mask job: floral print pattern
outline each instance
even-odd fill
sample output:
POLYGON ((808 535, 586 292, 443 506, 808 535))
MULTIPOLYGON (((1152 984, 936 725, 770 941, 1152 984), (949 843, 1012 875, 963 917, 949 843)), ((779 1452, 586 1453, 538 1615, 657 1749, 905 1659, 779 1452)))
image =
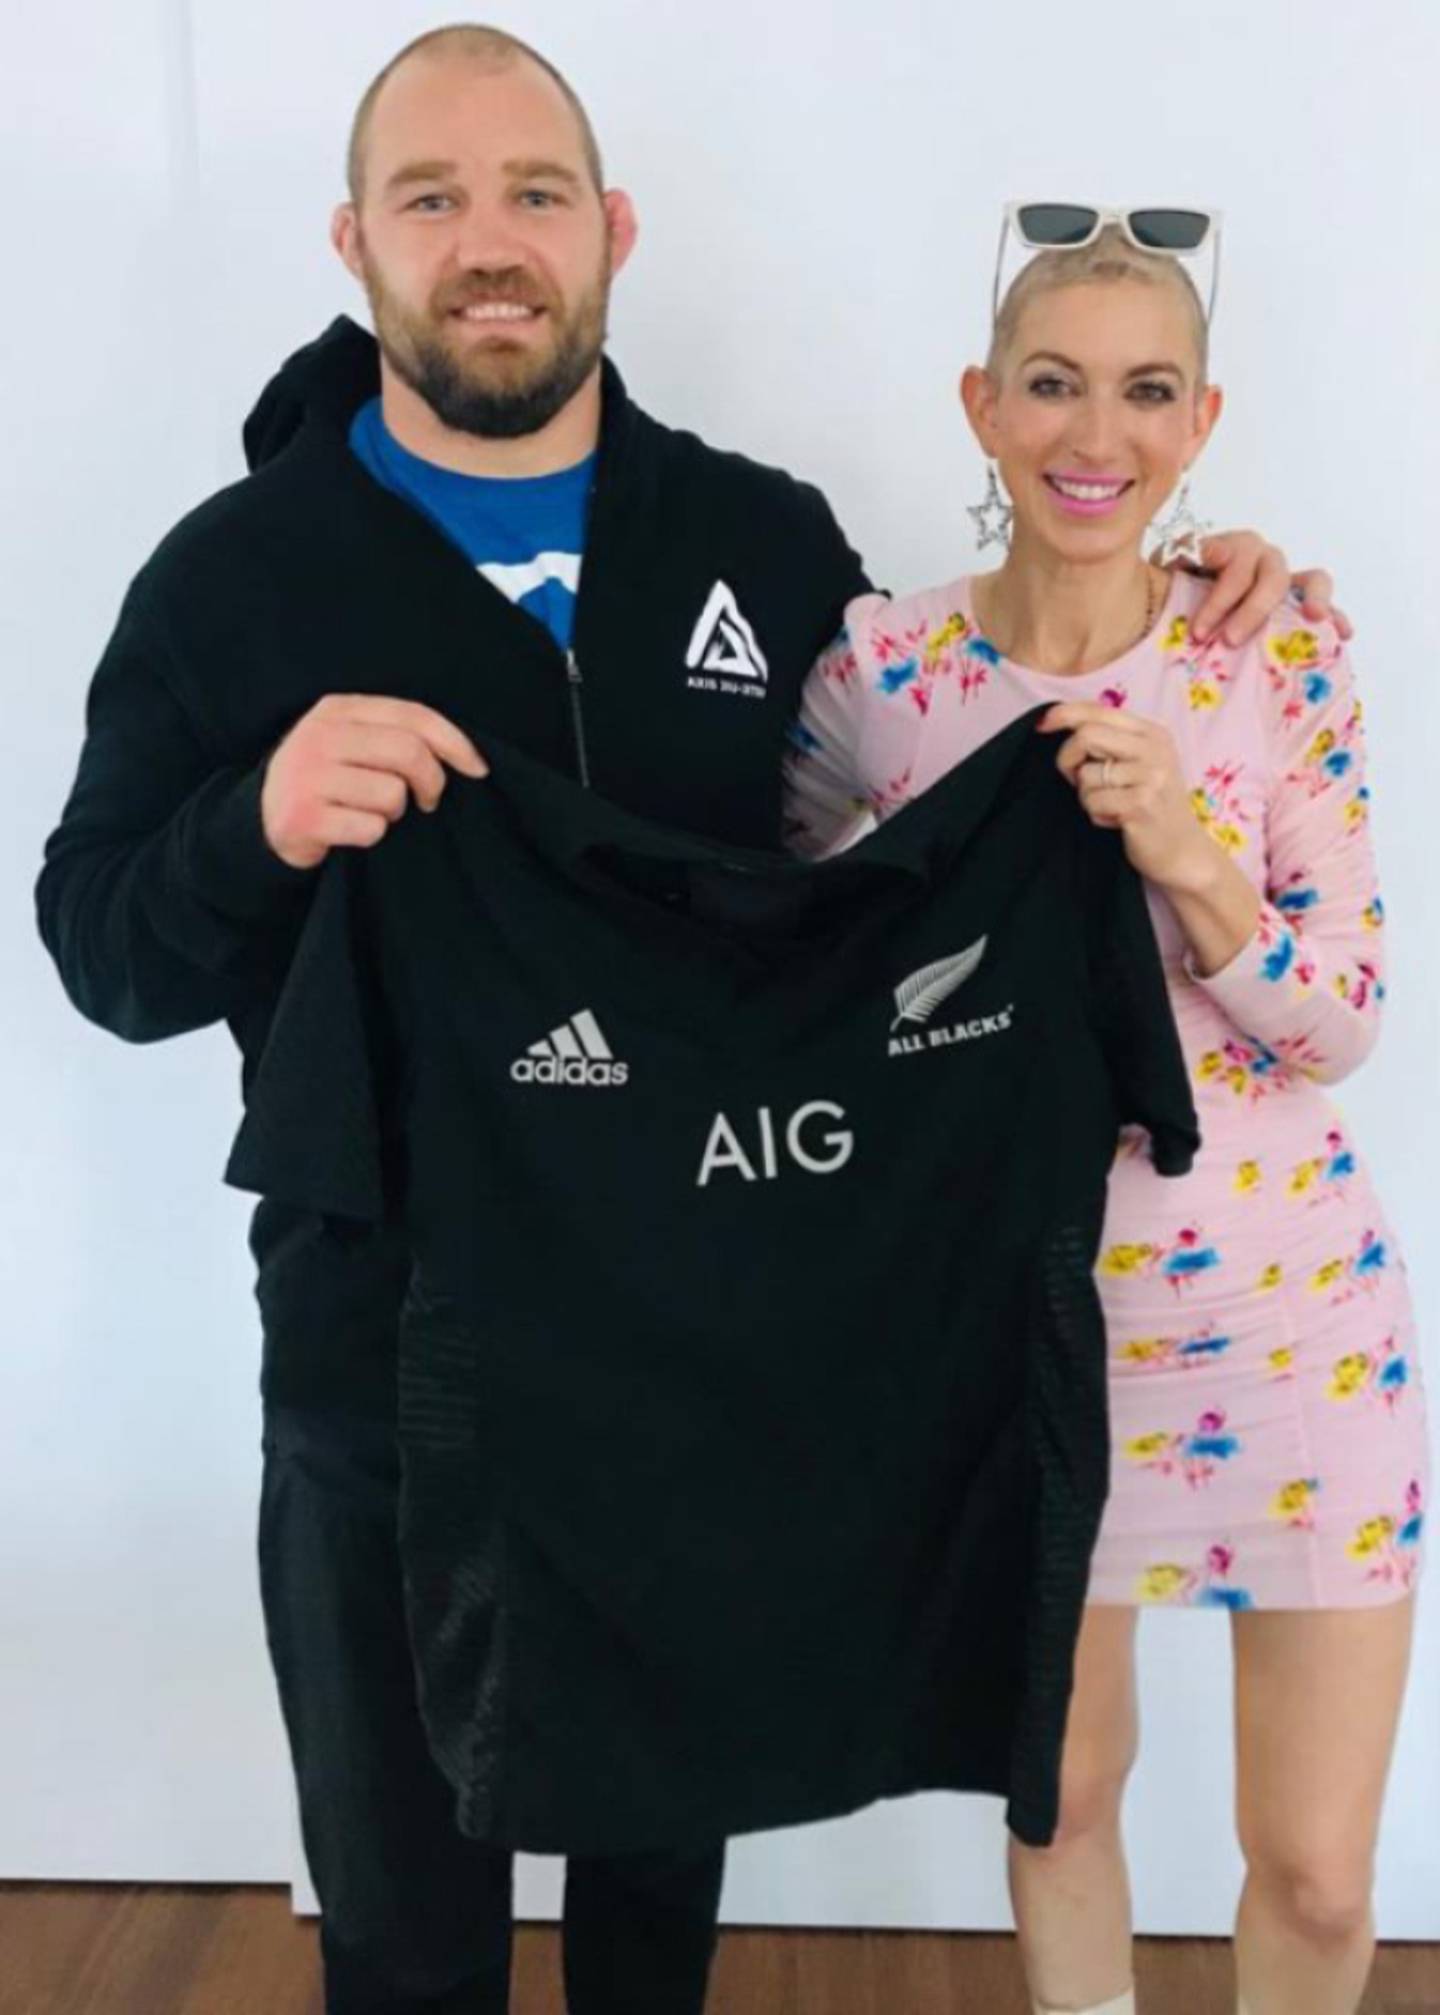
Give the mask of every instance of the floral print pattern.
POLYGON ((1385 998, 1385 913, 1371 856, 1362 710, 1339 633, 1283 607, 1251 645, 1194 645, 1190 622, 1204 586, 1180 575, 1153 635, 1103 670, 1067 679, 1038 673, 1004 659, 978 628, 967 580, 899 601, 864 596, 847 611, 847 630, 812 669, 786 762, 787 834, 797 852, 823 855, 858 837, 857 819, 885 818, 1025 711, 1071 696, 1123 708, 1167 726, 1181 756, 1197 821, 1256 887, 1262 906, 1253 938, 1219 974, 1194 972, 1177 919, 1156 890, 1148 892, 1204 1138, 1191 1175, 1158 1179, 1136 1129, 1118 1142, 1097 1273, 1108 1329, 1113 1484, 1092 1566, 1091 1600, 1204 1608, 1349 1607, 1394 1600, 1413 1589, 1421 1568, 1428 1451, 1425 1405, 1404 1263, 1359 1154, 1324 1089, 1360 1065, 1375 1040, 1385 998))
POLYGON ((1226 1426, 1226 1414, 1221 1410, 1208 1410, 1200 1415, 1192 1430, 1176 1432, 1159 1430, 1133 1437, 1124 1445, 1123 1454, 1128 1460, 1161 1477, 1179 1477, 1193 1490, 1210 1482, 1219 1466, 1239 1453, 1241 1442, 1226 1426))
POLYGON ((1245 1610, 1255 1606, 1250 1591, 1229 1579, 1236 1560, 1234 1548, 1218 1542, 1207 1549, 1202 1564, 1191 1566, 1168 1562, 1149 1565, 1138 1578, 1131 1599, 1142 1604, 1206 1607, 1245 1610))

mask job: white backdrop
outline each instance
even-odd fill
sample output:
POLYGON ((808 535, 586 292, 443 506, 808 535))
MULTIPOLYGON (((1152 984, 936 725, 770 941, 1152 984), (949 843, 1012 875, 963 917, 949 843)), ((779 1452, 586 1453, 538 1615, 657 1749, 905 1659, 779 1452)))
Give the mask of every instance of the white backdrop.
MULTIPOLYGON (((245 1881, 299 1877, 285 1751, 262 1638, 252 1550, 259 1467, 257 1364, 242 1202, 218 1181, 237 1106, 237 1066, 223 1032, 135 1051, 86 1026, 68 1009, 33 931, 30 886, 77 757, 83 693, 128 579, 181 511, 241 470, 238 425, 272 365, 357 297, 324 238, 353 101, 395 47, 445 16, 407 0, 78 0, 66 9, 0 0, 0 162, 9 226, 0 350, 7 448, 0 502, 0 672, 10 752, 1 803, 0 1270, 7 1334, 0 1366, 0 1877, 245 1881)), ((1374 1062, 1342 1091, 1410 1255, 1440 1415, 1437 793, 1440 712, 1428 608, 1437 550, 1440 10, 1433 1, 1215 0, 1173 30, 1138 0, 960 9, 951 0, 662 6, 652 0, 535 0, 501 22, 546 49, 590 102, 612 174, 639 202, 642 245, 617 287, 612 347, 639 398, 662 416, 820 481, 878 580, 905 588, 960 572, 981 469, 952 399, 958 367, 983 349, 998 206, 1007 195, 1210 201, 1228 212, 1215 367, 1231 401, 1196 488, 1207 517, 1261 526, 1300 559, 1333 565, 1359 632, 1354 655, 1369 709, 1379 846, 1395 946, 1389 1029, 1374 1062)), ((1007 1923, 997 1810, 939 1797, 735 1846, 725 1901, 730 1921, 980 1926, 1007 1923)), ((1238 1871, 1230 1836, 1229 1696, 1223 1618, 1160 1615, 1143 1628, 1145 1747, 1129 1821, 1141 1928, 1171 1932, 1227 1929, 1238 1871)), ((1379 1892, 1382 1935, 1440 1938, 1440 1627, 1428 1602, 1384 1834, 1379 1892)), ((521 1908, 543 1915, 557 1894, 554 1863, 524 1866, 521 1908)))

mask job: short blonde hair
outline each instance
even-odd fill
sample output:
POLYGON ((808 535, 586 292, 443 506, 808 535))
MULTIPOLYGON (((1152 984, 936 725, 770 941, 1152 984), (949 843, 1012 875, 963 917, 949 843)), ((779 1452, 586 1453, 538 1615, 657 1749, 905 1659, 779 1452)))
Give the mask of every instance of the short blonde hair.
POLYGON ((375 103, 390 76, 413 55, 459 55, 490 71, 502 71, 521 59, 533 62, 557 84, 577 118, 586 163, 598 194, 604 191, 603 165, 595 133, 581 100, 562 74, 534 48, 506 31, 478 24, 456 24, 429 31, 404 46, 373 79, 361 99, 353 119, 347 150, 347 182, 352 202, 358 207, 363 197, 366 144, 375 103))
POLYGON ((1208 382, 1209 334, 1205 311, 1192 278, 1180 260, 1170 253, 1142 251, 1133 246, 1116 224, 1106 224, 1094 242, 1079 248, 1042 251, 1021 271, 1006 292, 996 318, 985 369, 994 379, 1000 375, 1027 306, 1040 295, 1083 284, 1111 284, 1125 280, 1168 287, 1183 300, 1192 325, 1198 363, 1198 385, 1208 382))

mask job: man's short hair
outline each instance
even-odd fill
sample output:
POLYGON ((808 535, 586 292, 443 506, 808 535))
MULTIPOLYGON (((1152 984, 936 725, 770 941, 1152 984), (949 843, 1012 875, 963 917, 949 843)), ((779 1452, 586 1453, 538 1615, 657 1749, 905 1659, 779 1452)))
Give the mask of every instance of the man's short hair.
POLYGON ((497 72, 520 60, 531 61, 556 82, 577 118, 586 162, 597 192, 604 192, 603 166, 596 137, 583 103, 561 72, 534 48, 506 31, 478 24, 456 24, 429 31, 404 46, 375 77, 361 99, 353 119, 347 153, 347 180, 352 201, 358 206, 363 196, 366 145, 373 109, 380 92, 395 70, 409 58, 422 53, 442 55, 453 53, 497 72))

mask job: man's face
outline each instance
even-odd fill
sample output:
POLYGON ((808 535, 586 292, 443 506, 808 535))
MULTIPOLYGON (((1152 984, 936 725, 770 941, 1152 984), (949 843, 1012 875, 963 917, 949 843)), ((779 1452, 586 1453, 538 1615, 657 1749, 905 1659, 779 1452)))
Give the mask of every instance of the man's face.
POLYGON ((628 253, 634 232, 627 202, 618 194, 602 199, 591 178, 575 113, 551 78, 523 58, 496 72, 460 58, 418 58, 406 63, 386 83, 372 111, 360 212, 345 206, 337 219, 337 244, 367 290, 380 347, 394 372, 451 428, 494 439, 536 433, 564 407, 594 371, 604 343, 611 273, 628 253))

